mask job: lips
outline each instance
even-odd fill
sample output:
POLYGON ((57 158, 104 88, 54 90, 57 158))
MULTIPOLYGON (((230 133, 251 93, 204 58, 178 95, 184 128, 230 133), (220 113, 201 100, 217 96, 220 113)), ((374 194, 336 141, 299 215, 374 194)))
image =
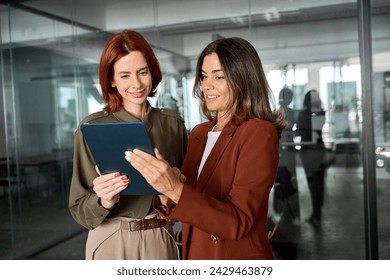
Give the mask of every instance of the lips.
POLYGON ((144 92, 131 92, 130 95, 135 98, 142 98, 144 94, 142 93, 144 92))

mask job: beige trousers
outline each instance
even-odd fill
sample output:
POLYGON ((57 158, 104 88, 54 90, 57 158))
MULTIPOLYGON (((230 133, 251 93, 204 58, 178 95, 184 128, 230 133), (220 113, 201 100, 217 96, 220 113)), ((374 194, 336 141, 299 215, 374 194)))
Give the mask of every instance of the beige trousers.
MULTIPOLYGON (((121 221, 130 221, 135 219, 120 217, 122 218, 107 219, 99 226, 89 232, 86 245, 86 259, 89 260, 175 260, 179 259, 179 252, 178 247, 173 237, 171 224, 167 223, 168 224, 164 227, 138 231, 130 231, 121 227, 121 221)), ((146 216, 147 219, 154 217, 152 216, 146 216)))

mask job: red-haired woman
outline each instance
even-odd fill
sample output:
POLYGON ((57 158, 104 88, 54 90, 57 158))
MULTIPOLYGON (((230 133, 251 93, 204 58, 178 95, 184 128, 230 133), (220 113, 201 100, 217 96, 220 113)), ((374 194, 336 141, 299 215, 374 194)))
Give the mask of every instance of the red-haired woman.
MULTIPOLYGON (((152 206, 153 195, 137 196, 124 196, 119 193, 129 185, 129 178, 117 172, 101 175, 86 144, 82 131, 78 128, 75 134, 74 147, 74 163, 69 202, 70 211, 74 219, 81 225, 90 230, 88 236, 86 247, 86 259, 179 259, 178 249, 172 234, 172 225, 159 218, 152 206), (139 230, 134 230, 133 224, 146 224, 139 230)), ((106 44, 102 53, 99 68, 99 79, 103 97, 106 105, 103 111, 94 113, 84 118, 80 123, 125 122, 141 121, 145 123, 154 146, 157 147, 171 165, 180 167, 184 158, 187 142, 187 132, 182 118, 175 112, 170 110, 153 108, 147 100, 148 96, 155 96, 157 87, 162 79, 162 75, 158 61, 150 45, 140 33, 130 30, 126 30, 111 37, 106 44)))

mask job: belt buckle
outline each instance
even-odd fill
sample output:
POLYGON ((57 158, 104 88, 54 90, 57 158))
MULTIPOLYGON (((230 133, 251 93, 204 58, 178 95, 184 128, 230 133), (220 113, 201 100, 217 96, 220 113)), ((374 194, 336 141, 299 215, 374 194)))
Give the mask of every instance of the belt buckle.
POLYGON ((142 222, 140 221, 134 220, 136 221, 130 221, 128 222, 129 230, 129 231, 133 232, 134 231, 138 231, 142 230, 143 226, 142 228, 142 222))
POLYGON ((132 228, 132 221, 128 221, 127 224, 128 222, 128 230, 129 232, 133 231, 132 228))
POLYGON ((153 219, 147 219, 128 221, 129 231, 140 231, 159 227, 159 220, 155 218, 151 218, 153 219))

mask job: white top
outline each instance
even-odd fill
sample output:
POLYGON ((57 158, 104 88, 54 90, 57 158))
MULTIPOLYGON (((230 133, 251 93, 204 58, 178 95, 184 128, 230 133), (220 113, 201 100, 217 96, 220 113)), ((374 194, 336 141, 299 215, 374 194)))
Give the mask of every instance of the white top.
POLYGON ((221 131, 209 131, 208 134, 207 142, 205 147, 200 165, 198 171, 198 178, 208 157, 217 140, 221 133, 221 131))

